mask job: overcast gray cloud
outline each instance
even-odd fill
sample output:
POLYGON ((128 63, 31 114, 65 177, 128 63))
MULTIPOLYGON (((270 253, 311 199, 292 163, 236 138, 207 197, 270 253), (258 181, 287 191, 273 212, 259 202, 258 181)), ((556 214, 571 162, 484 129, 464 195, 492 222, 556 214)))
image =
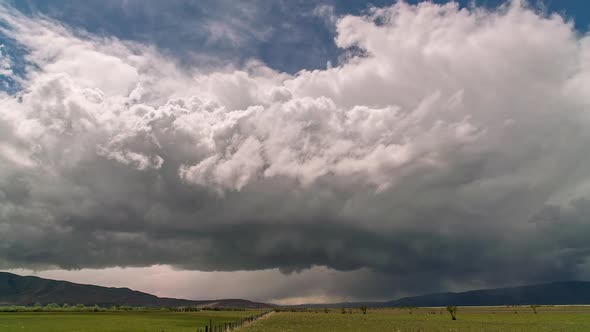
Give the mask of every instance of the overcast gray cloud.
POLYGON ((397 294, 476 285, 491 285, 588 277, 589 270, 588 175, 590 58, 590 38, 578 35, 559 15, 545 17, 515 2, 496 10, 461 9, 455 4, 401 4, 368 10, 364 16, 342 16, 336 22, 337 46, 353 50, 340 66, 289 75, 252 60, 239 70, 224 68, 183 68, 151 46, 75 31, 43 17, 28 18, 6 7, 0 7, 1 32, 27 49, 28 68, 21 92, 0 96, 0 268, 66 269, 168 265, 181 269, 205 271, 270 270, 266 273, 305 271, 301 276, 313 281, 290 284, 256 299, 310 297, 309 283, 336 285, 316 293, 330 297, 381 298, 397 294), (339 276, 316 278, 324 268, 339 276))

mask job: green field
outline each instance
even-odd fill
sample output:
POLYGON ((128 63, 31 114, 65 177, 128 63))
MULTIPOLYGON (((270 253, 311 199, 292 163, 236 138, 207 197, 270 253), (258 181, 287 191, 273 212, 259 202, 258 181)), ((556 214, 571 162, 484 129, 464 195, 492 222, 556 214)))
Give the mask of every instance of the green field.
POLYGON ((342 314, 340 309, 330 309, 330 313, 324 313, 323 309, 316 312, 282 312, 274 313, 239 331, 245 332, 276 331, 337 331, 341 332, 354 331, 392 331, 405 332, 422 331, 426 332, 435 331, 469 331, 478 332, 491 331, 495 332, 518 331, 590 331, 590 308, 584 307, 547 307, 539 308, 536 316, 529 307, 509 308, 489 308, 459 308, 456 321, 452 321, 444 308, 430 309, 424 308, 411 310, 411 315, 409 309, 378 309, 370 310, 365 316, 357 310, 350 314, 342 314))
MULTIPOLYGON (((538 314, 534 314, 530 307, 460 307, 457 316, 458 320, 452 321, 444 308, 396 309, 372 309, 365 315, 357 309, 353 309, 353 313, 342 313, 342 309, 329 309, 326 314, 323 308, 306 312, 276 312, 238 330, 245 332, 272 331, 342 331, 395 331, 400 332, 427 331, 472 331, 476 332, 525 331, 590 331, 590 307, 570 307, 542 307, 537 309, 538 314)), ((0 331, 5 332, 21 331, 42 332, 163 332, 195 332, 198 327, 205 327, 211 318, 214 325, 234 321, 260 312, 258 311, 210 311, 188 312, 150 311, 133 311, 131 312, 54 312, 0 313, 0 331)))
POLYGON ((259 313, 259 311, 210 311, 188 312, 150 311, 135 311, 131 312, 58 312, 0 313, 0 331, 5 332, 21 331, 40 332, 160 332, 195 332, 198 327, 203 327, 208 324, 211 318, 213 325, 230 322, 259 313))

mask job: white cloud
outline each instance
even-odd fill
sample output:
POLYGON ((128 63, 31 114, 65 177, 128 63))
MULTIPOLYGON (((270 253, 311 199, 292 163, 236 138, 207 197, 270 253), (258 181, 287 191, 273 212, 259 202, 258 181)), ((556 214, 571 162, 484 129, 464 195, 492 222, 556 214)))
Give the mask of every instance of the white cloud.
POLYGON ((323 19, 326 24, 329 28, 336 26, 337 21, 338 17, 335 13, 335 8, 331 5, 321 4, 314 8, 313 13, 314 15, 323 19))
MULTIPOLYGON (((343 270, 365 268, 403 275, 439 269, 441 278, 450 277, 472 252, 486 251, 487 257, 471 268, 476 275, 491 266, 513 268, 512 278, 526 278, 516 266, 529 261, 537 240, 531 235, 527 247, 505 234, 535 234, 541 240, 553 227, 530 230, 534 217, 557 197, 588 180, 588 135, 589 37, 579 35, 559 16, 545 17, 516 4, 498 11, 460 9, 456 4, 437 5, 426 2, 416 6, 400 3, 359 16, 344 16, 337 21, 337 45, 364 49, 364 56, 350 56, 346 62, 325 70, 303 71, 295 75, 282 74, 254 61, 239 69, 183 68, 148 46, 75 32, 43 18, 28 18, 4 8, 0 17, 9 27, 1 30, 31 51, 23 91, 2 101, 0 112, 0 182, 11 198, 0 204, 0 224, 9 225, 0 238, 12 248, 2 253, 8 265, 58 265, 63 267, 165 264, 207 270, 282 268, 288 272, 320 264, 343 270), (41 254, 24 244, 67 241, 41 254), (505 248, 524 252, 504 261, 505 248), (466 240, 479 239, 478 248, 466 249, 466 240), (68 256, 72 250, 81 254, 76 259, 68 256), (138 234, 130 239, 119 235, 138 234)), ((538 277, 556 272, 539 257, 531 266, 538 277)), ((579 267, 573 261, 562 273, 574 274, 579 267)), ((562 253, 557 239, 548 250, 562 253)))
POLYGON ((12 66, 12 61, 8 55, 6 55, 4 50, 5 46, 6 45, 0 44, 0 75, 9 77, 13 75, 12 66))

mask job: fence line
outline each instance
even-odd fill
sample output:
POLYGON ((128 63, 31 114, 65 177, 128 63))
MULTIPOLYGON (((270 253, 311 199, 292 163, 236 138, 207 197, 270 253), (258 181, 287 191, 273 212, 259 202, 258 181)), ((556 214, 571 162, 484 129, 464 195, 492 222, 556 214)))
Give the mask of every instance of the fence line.
POLYGON ((244 324, 252 322, 270 313, 272 311, 267 311, 258 314, 239 319, 238 321, 222 323, 222 324, 213 325, 210 319, 209 324, 204 327, 198 327, 196 332, 222 332, 231 331, 238 328, 243 326, 244 324))

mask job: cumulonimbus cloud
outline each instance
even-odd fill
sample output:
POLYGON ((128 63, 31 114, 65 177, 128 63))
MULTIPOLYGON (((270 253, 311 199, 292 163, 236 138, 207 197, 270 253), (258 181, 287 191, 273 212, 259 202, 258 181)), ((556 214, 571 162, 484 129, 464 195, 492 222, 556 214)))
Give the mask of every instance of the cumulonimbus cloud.
POLYGON ((42 17, 25 17, 6 7, 1 8, 2 33, 27 49, 28 66, 20 92, 1 96, 0 119, 0 266, 10 267, 53 266, 68 268, 168 264, 187 269, 224 270, 280 268, 286 272, 318 265, 341 270, 368 269, 400 276, 421 275, 435 271, 440 278, 531 278, 574 277, 587 270, 590 248, 586 243, 588 226, 578 218, 562 217, 582 214, 589 180, 586 149, 589 143, 590 38, 580 35, 560 15, 545 16, 517 2, 492 10, 426 3, 415 5, 402 3, 370 10, 363 16, 343 16, 336 21, 337 46, 355 50, 339 66, 287 75, 253 60, 240 70, 182 67, 150 46, 79 32, 42 17))

